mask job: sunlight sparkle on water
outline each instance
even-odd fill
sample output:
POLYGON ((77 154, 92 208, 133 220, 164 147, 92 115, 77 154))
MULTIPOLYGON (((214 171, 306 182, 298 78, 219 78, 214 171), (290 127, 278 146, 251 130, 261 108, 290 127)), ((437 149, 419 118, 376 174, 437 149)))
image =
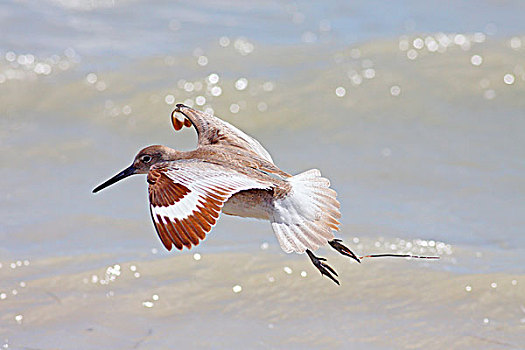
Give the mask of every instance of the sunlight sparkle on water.
POLYGON ((21 314, 19 314, 15 316, 15 320, 18 324, 22 324, 23 319, 23 315, 21 314))
POLYGON ((192 92, 194 89, 194 84, 190 82, 185 82, 184 86, 183 87, 186 92, 192 92))
POLYGON ((473 36, 473 41, 477 43, 483 43, 486 39, 486 35, 484 33, 480 32, 475 32, 473 36))
POLYGON ((10 51, 5 54, 5 59, 9 62, 14 62, 16 59, 16 54, 12 51, 10 51))
POLYGON ((206 66, 208 63, 208 58, 205 56, 199 56, 197 61, 198 65, 202 66, 206 66))
POLYGON ((195 103, 199 106, 201 106, 205 104, 206 102, 206 98, 203 96, 197 96, 195 99, 195 103))
POLYGON ((220 79, 218 74, 214 73, 210 74, 207 78, 207 80, 210 84, 214 84, 218 83, 219 79, 220 79))
POLYGON ((144 301, 142 304, 144 307, 151 308, 155 305, 154 304, 152 301, 144 301))
POLYGON ((397 85, 393 85, 390 89, 390 94, 393 96, 399 96, 401 92, 401 88, 397 85))
POLYGON ((165 103, 169 105, 172 105, 175 101, 175 97, 173 95, 169 94, 165 96, 165 103))
POLYGON ((98 81, 95 85, 96 90, 100 91, 101 92, 107 89, 107 85, 106 83, 102 81, 98 81))
POLYGON ((410 45, 407 36, 403 36, 399 38, 399 41, 398 46, 401 51, 406 51, 409 49, 410 45))
POLYGON ((482 64, 483 60, 483 58, 479 55, 473 55, 470 60, 472 65, 476 66, 480 66, 482 64))
POLYGON ((241 37, 241 38, 236 39, 234 42, 234 47, 241 55, 245 56, 253 52, 255 48, 255 46, 250 42, 246 39, 241 37))
POLYGON ((215 86, 213 87, 212 87, 210 91, 211 95, 217 97, 221 95, 222 93, 222 88, 219 86, 215 86))
POLYGON ((348 72, 348 77, 350 78, 352 85, 357 86, 358 86, 362 83, 363 79, 357 72, 352 70, 348 72))
POLYGON ((485 91, 483 95, 485 99, 490 100, 494 99, 496 95, 496 94, 495 90, 491 89, 489 89, 485 91))
POLYGON ((454 37, 454 42, 455 44, 460 46, 466 43, 466 37, 462 34, 456 34, 454 37))
POLYGON ((127 115, 131 114, 132 110, 132 108, 128 105, 124 105, 122 108, 122 113, 126 115, 127 115))
POLYGON ((97 82, 98 78, 96 74, 94 73, 88 73, 86 77, 86 81, 90 84, 95 84, 97 82))
POLYGON ((265 112, 268 108, 267 104, 264 102, 259 102, 257 105, 257 109, 261 112, 265 112))
POLYGON ((247 88, 248 84, 248 80, 245 78, 239 78, 235 83, 235 88, 240 91, 245 90, 247 88))
POLYGON ((423 39, 422 39, 418 37, 419 38, 414 39, 413 42, 413 47, 419 50, 420 48, 421 50, 424 46, 424 42, 423 39))
POLYGON ((520 38, 518 37, 513 37, 512 39, 511 37, 509 44, 512 49, 517 50, 521 48, 522 44, 522 42, 520 38))
POLYGON ((407 51, 407 55, 406 53, 408 59, 413 60, 417 58, 418 54, 416 50, 412 49, 411 49, 407 51))
POLYGON ((428 35, 425 39, 425 44, 429 52, 433 52, 438 51, 439 47, 438 43, 437 42, 433 37, 429 36, 428 35))
POLYGON ((369 68, 363 71, 363 76, 367 79, 372 79, 374 78, 376 73, 374 69, 373 68, 369 68))
POLYGON ((268 81, 263 84, 263 90, 267 92, 273 91, 273 90, 275 86, 274 82, 268 81))
POLYGON ((515 78, 513 74, 508 73, 506 74, 505 74, 503 79, 505 84, 510 85, 514 83, 515 82, 515 78))
POLYGON ((223 36, 219 38, 219 45, 222 47, 226 47, 230 45, 230 39, 228 37, 224 36, 223 36))
POLYGON ((233 103, 232 105, 231 103, 229 110, 230 108, 230 112, 235 114, 239 112, 240 111, 240 107, 239 104, 235 103, 233 103))

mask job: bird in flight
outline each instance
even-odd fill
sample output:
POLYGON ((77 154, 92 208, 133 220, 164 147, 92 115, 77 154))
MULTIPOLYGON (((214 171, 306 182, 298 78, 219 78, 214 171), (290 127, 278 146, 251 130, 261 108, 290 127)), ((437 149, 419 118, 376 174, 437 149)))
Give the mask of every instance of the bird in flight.
POLYGON ((330 183, 316 168, 293 176, 283 171, 276 166, 267 150, 256 140, 232 125, 212 115, 178 104, 171 117, 174 130, 194 126, 198 135, 198 147, 194 150, 185 152, 158 145, 149 146, 139 152, 130 166, 94 189, 95 193, 129 176, 136 174, 147 174, 150 211, 155 228, 165 248, 170 251, 173 246, 180 250, 197 246, 216 223, 221 212, 228 215, 261 219, 269 221, 282 249, 287 253, 306 253, 319 272, 338 284, 336 271, 327 264, 325 258, 314 255, 314 251, 327 244, 340 253, 360 262, 359 258, 334 235, 334 231, 339 231, 340 205, 336 198, 336 191, 330 188, 330 183))

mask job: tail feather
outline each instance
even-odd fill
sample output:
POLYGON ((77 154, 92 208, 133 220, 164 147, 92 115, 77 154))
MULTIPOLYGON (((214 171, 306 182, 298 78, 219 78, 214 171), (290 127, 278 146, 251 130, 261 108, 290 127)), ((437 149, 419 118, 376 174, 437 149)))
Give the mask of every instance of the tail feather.
POLYGON ((340 205, 336 198, 336 192, 329 188, 331 182, 327 179, 322 177, 318 169, 312 169, 287 179, 292 188, 285 198, 274 200, 273 211, 270 217, 271 224, 282 248, 287 253, 292 252, 303 253, 308 249, 314 251, 334 238, 333 230, 337 231, 341 215, 339 210, 340 205))
POLYGON ((320 246, 324 244, 324 240, 322 236, 320 238, 318 234, 319 230, 317 226, 310 222, 305 222, 304 229, 303 231, 311 241, 320 246))

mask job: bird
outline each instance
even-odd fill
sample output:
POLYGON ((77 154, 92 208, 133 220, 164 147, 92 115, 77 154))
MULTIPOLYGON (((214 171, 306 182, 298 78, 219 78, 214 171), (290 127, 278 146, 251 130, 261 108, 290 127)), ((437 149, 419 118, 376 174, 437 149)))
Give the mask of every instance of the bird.
POLYGON ((333 234, 339 230, 340 206, 336 191, 330 188, 330 181, 322 176, 319 170, 313 169, 294 175, 289 174, 276 166, 270 154, 258 141, 229 123, 211 114, 194 109, 183 104, 177 104, 171 115, 172 126, 176 131, 194 126, 198 136, 197 148, 190 151, 180 151, 161 145, 153 145, 140 150, 130 166, 93 189, 93 194, 133 174, 147 174, 150 215, 157 233, 164 247, 169 251, 174 247, 179 250, 190 249, 203 241, 217 222, 221 213, 234 216, 260 219, 269 221, 283 251, 287 253, 306 254, 320 273, 339 285, 337 272, 327 263, 325 258, 317 256, 312 252, 327 244, 341 254, 359 262, 359 258, 333 234))

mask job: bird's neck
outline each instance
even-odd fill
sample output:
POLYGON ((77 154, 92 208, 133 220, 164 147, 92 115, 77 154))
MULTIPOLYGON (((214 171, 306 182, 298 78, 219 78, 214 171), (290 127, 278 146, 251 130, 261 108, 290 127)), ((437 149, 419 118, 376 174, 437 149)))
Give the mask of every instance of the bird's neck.
POLYGON ((195 154, 194 156, 195 151, 180 151, 169 148, 167 148, 165 153, 166 161, 174 161, 184 159, 188 159, 195 158, 195 154))

